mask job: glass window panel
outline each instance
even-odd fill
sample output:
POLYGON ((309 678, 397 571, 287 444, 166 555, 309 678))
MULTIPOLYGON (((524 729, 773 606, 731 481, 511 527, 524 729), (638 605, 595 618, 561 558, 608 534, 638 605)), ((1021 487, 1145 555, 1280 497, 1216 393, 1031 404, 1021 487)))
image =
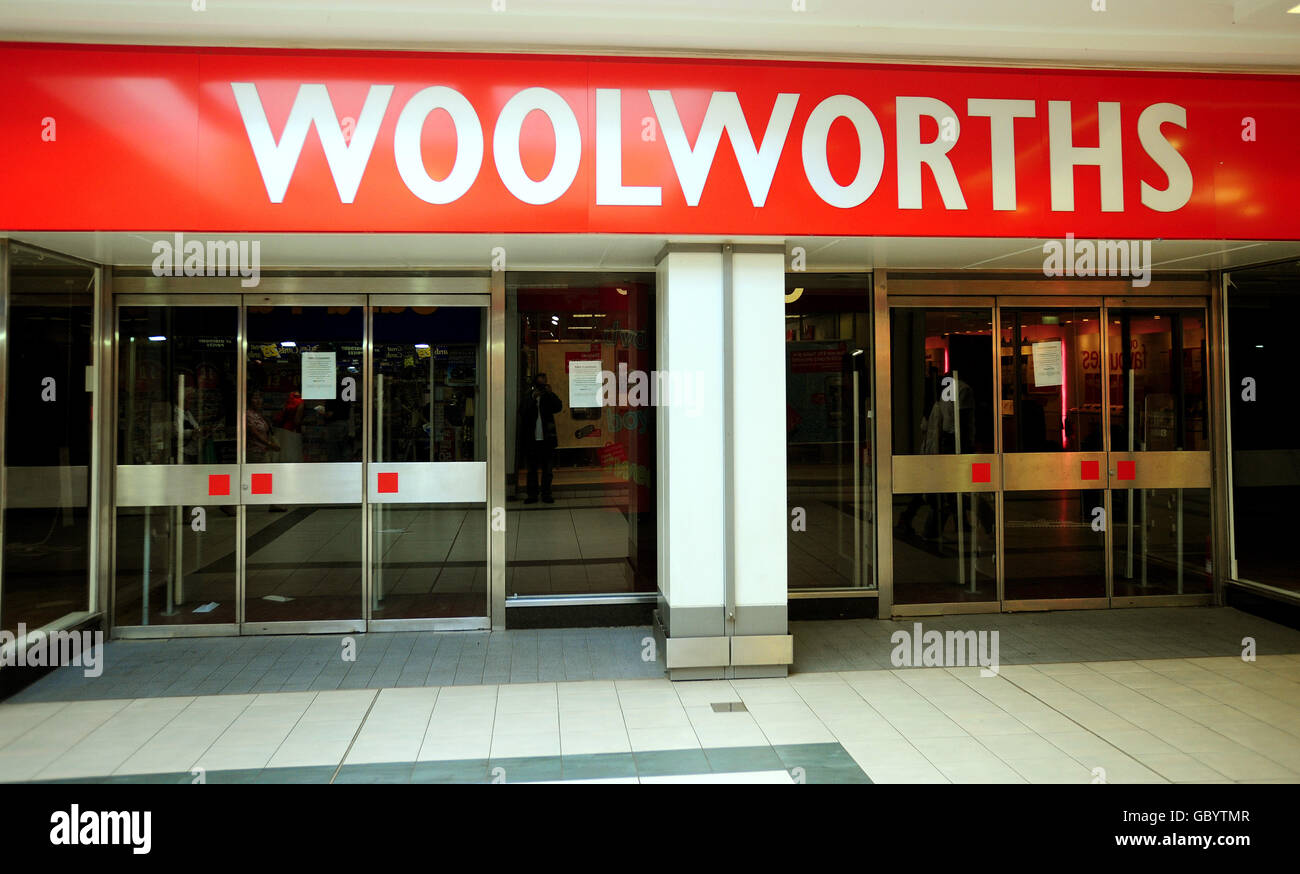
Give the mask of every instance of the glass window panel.
POLYGON ((895 600, 901 604, 950 603, 968 601, 992 601, 997 599, 996 570, 996 495, 989 493, 942 493, 938 494, 895 494, 893 501, 893 567, 895 600))
POLYGON ((931 309, 896 307, 891 310, 893 453, 900 455, 941 454, 978 454, 994 452, 993 342, 992 317, 990 309, 931 309))
POLYGON ((0 599, 0 629, 16 633, 19 622, 31 630, 89 608, 91 432, 93 396, 87 385, 88 368, 93 360, 93 269, 15 244, 10 250, 10 298, 8 303, 5 441, 5 512, 0 532, 4 554, 0 599))
POLYGON ((1035 309, 1001 308, 1001 413, 1004 452, 1102 451, 1104 447, 1102 418, 1100 310, 1063 308, 1035 309))
POLYGON ((787 499, 790 507, 803 510, 803 526, 788 529, 788 584, 790 588, 875 587, 873 507, 871 285, 870 274, 797 274, 787 275, 786 342, 787 499))
MULTIPOLYGON (((507 597, 549 594, 652 592, 657 590, 656 498, 656 402, 662 403, 656 384, 655 274, 511 274, 507 279, 506 442, 508 517, 507 597), (610 372, 620 389, 603 405, 570 394, 570 374, 587 370, 610 372)), ((675 375, 682 403, 690 403, 689 374, 675 375)))
POLYGON ((1237 578, 1300 593, 1300 577, 1293 549, 1295 538, 1295 508, 1300 497, 1300 403, 1296 402, 1294 357, 1295 339, 1291 327, 1300 322, 1300 261, 1232 273, 1227 295, 1228 311, 1229 398, 1231 418, 1234 555, 1237 578))
POLYGON ((1100 517, 1095 510, 1104 508, 1104 493, 1099 490, 1055 490, 1051 491, 1009 491, 1003 494, 1005 523, 1004 594, 1005 600, 1106 597, 1104 525, 1094 524, 1100 517))

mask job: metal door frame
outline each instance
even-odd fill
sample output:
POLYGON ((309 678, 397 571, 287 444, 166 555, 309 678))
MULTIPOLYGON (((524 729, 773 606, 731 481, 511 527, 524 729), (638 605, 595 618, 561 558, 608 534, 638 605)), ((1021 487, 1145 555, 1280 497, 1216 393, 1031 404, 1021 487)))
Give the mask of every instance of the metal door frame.
POLYGON ((481 313, 479 352, 484 366, 479 376, 481 413, 476 409, 476 416, 482 415, 486 453, 484 495, 486 536, 483 563, 485 579, 485 598, 482 614, 476 616, 378 619, 373 617, 374 561, 370 553, 373 534, 370 494, 371 473, 374 439, 374 397, 368 397, 365 409, 365 427, 366 437, 363 461, 363 490, 365 521, 363 531, 367 558, 363 579, 365 621, 367 631, 437 631, 490 630, 493 589, 492 560, 494 552, 492 538, 491 486, 494 475, 492 429, 492 367, 490 328, 492 296, 488 294, 386 294, 369 294, 366 308, 365 341, 366 385, 373 394, 375 387, 373 316, 378 306, 439 306, 478 309, 481 313))
MULTIPOLYGON (((112 313, 111 340, 102 353, 111 357, 110 396, 103 412, 112 429, 105 455, 112 468, 112 491, 105 502, 112 523, 105 550, 110 635, 122 639, 275 634, 479 630, 504 627, 504 586, 505 536, 491 526, 504 456, 503 355, 503 284, 498 273, 491 278, 474 276, 424 277, 289 277, 284 284, 263 282, 264 290, 249 293, 223 277, 161 280, 154 277, 115 277, 114 289, 106 289, 106 313, 112 313), (235 581, 236 621, 231 623, 160 625, 116 625, 117 468, 119 369, 119 308, 123 306, 237 306, 237 410, 247 406, 248 306, 323 306, 343 304, 362 307, 363 315, 363 439, 361 470, 357 504, 362 515, 362 601, 358 619, 251 622, 246 621, 247 520, 242 488, 236 489, 235 581), (485 371, 481 379, 487 462, 486 504, 487 548, 483 559, 487 588, 483 614, 467 617, 396 619, 372 619, 370 605, 373 568, 367 478, 371 453, 373 418, 373 307, 386 305, 432 305, 482 308, 484 315, 480 346, 485 371)), ((238 463, 235 477, 243 484, 245 471, 246 417, 236 417, 238 463)))
MULTIPOLYGON (((1054 281, 1033 277, 981 282, 920 274, 889 274, 879 271, 875 286, 877 322, 877 386, 882 396, 876 445, 889 448, 879 458, 889 458, 889 471, 881 471, 880 517, 892 524, 877 526, 881 573, 882 614, 897 617, 1058 609, 1094 609, 1120 607, 1211 605, 1217 594, 1114 596, 1113 529, 1108 523, 1105 534, 1105 595, 1093 598, 1037 599, 1005 599, 1005 467, 1000 414, 995 420, 993 457, 953 456, 991 462, 993 487, 957 491, 958 495, 995 491, 996 553, 996 600, 923 604, 898 604, 894 590, 893 534, 894 464, 897 458, 892 447, 892 308, 973 309, 989 307, 993 324, 993 393, 999 403, 1002 396, 1001 353, 1001 316, 1003 307, 1095 307, 1099 310, 1102 387, 1103 453, 1108 475, 1101 485, 1107 521, 1113 518, 1111 503, 1115 479, 1114 456, 1118 454, 1111 446, 1109 324, 1112 309, 1200 309, 1206 334, 1206 414, 1213 423, 1215 412, 1209 371, 1214 351, 1210 284, 1199 278, 1180 277, 1170 280, 1154 280, 1147 289, 1132 289, 1129 283, 1098 280, 1054 281), (906 293, 889 295, 889 281, 906 293), (891 439, 882 444, 881 432, 891 439), (1203 286, 1204 295, 1195 294, 1203 286)), ((1212 427, 1209 448, 1198 462, 1208 463, 1211 512, 1217 507, 1211 463, 1216 443, 1212 427)))
MULTIPOLYGON (((118 624, 117 571, 119 469, 136 466, 118 464, 119 437, 119 397, 123 376, 120 367, 120 308, 132 306, 157 307, 208 307, 231 306, 237 310, 237 324, 235 342, 236 356, 242 348, 243 308, 238 294, 194 294, 172 293, 138 294, 111 294, 111 344, 104 354, 110 358, 111 380, 104 416, 111 423, 105 455, 111 470, 111 493, 105 502, 111 519, 106 571, 109 603, 107 624, 112 638, 128 639, 226 636, 239 635, 243 609, 242 584, 244 570, 243 509, 236 492, 231 495, 236 507, 235 584, 234 596, 236 613, 235 622, 202 624, 180 623, 172 625, 118 624)), ((236 456, 241 458, 243 417, 237 415, 236 456)), ((237 389, 236 409, 241 410, 242 384, 237 389)), ((232 490, 238 477, 238 463, 232 473, 232 490)))

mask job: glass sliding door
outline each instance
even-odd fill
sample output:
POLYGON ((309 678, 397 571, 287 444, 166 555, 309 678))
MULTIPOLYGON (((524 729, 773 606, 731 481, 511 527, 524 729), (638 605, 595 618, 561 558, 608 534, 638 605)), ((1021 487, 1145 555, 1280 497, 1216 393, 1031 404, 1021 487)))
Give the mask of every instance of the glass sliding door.
POLYGON ((389 620, 433 619, 432 627, 487 628, 487 428, 486 295, 372 296, 371 321, 373 389, 372 437, 366 484, 370 518, 371 591, 371 626, 389 620))
POLYGON ((114 626, 230 625, 238 622, 237 588, 239 479, 238 434, 238 296, 156 296, 119 297, 116 303, 117 359, 116 520, 114 566, 114 626))
POLYGON ((1116 476, 1112 493, 1114 596, 1120 598, 1212 593, 1209 431, 1206 329, 1204 306, 1152 308, 1140 301, 1129 307, 1111 306, 1108 319, 1112 419, 1111 446, 1116 476), (1126 480, 1118 481, 1118 464, 1125 466, 1126 480))
POLYGON ((245 296, 246 342, 245 408, 240 415, 245 438, 239 495, 244 506, 245 622, 249 631, 290 630, 305 623, 314 623, 311 630, 363 630, 363 463, 364 421, 367 386, 364 364, 365 296, 267 297, 245 296))
POLYGON ((1005 298, 1000 306, 1001 426, 1003 445, 1004 557, 1004 601, 1021 602, 1068 599, 1078 602, 1107 597, 1106 569, 1105 500, 1101 473, 1105 458, 1101 301, 1080 301, 1064 307, 1005 298))
POLYGON ((895 613, 970 612, 973 602, 996 602, 1004 610, 1059 609, 1165 603, 1205 603, 1212 594, 1210 458, 1205 300, 1191 297, 920 296, 891 298, 891 378, 893 531, 891 557, 895 613))
POLYGON ((995 447, 994 361, 995 349, 991 301, 968 300, 954 307, 938 301, 891 307, 891 398, 893 461, 892 561, 895 603, 903 606, 997 601, 996 490, 1000 478, 995 447))

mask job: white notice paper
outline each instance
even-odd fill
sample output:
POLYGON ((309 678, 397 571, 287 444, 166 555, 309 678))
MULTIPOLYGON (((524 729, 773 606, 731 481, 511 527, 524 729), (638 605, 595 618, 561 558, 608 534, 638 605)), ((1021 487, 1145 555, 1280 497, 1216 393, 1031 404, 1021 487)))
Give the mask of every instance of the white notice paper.
POLYGON ((570 361, 569 366, 569 408, 588 408, 601 406, 601 375, 602 361, 570 361))
POLYGON ((336 352, 302 352, 301 357, 301 380, 302 388, 301 395, 304 400, 319 399, 336 400, 335 366, 336 352))
POLYGON ((1032 343, 1032 358, 1035 386, 1040 388, 1045 387, 1062 385, 1063 381, 1062 352, 1062 344, 1060 340, 1032 343))

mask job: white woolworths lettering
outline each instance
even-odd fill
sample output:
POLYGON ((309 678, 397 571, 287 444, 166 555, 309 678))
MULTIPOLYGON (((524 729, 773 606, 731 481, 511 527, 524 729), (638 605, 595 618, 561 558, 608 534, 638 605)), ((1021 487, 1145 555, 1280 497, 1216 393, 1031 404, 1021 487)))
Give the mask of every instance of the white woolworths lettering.
POLYGON ((552 202, 565 193, 576 177, 581 157, 582 140, 577 120, 571 108, 557 92, 541 87, 530 87, 519 92, 509 99, 499 114, 493 136, 493 154, 499 175, 508 190, 518 199, 533 206, 552 202), (519 151, 519 137, 524 119, 534 110, 539 110, 547 116, 553 128, 556 143, 553 167, 542 181, 533 181, 523 169, 519 151))
POLYGON ((434 204, 449 204, 464 195, 475 181, 480 170, 484 152, 484 139, 481 123, 473 107, 465 97, 453 89, 443 86, 433 86, 420 91, 409 100, 399 116, 394 135, 394 154, 398 171, 409 190, 423 201, 434 204), (420 147, 421 133, 429 115, 440 108, 450 116, 456 132, 457 148, 453 167, 445 179, 438 181, 431 178, 426 169, 420 147))
MULTIPOLYGON (((301 84, 278 142, 272 133, 255 84, 230 83, 271 203, 282 203, 311 126, 315 124, 341 203, 353 203, 395 86, 371 85, 350 141, 345 140, 325 84, 301 84)), ((483 126, 473 106, 461 93, 442 85, 419 90, 400 112, 394 135, 394 156, 400 176, 415 196, 431 204, 450 204, 469 191, 481 171, 484 148, 483 126), (429 115, 438 109, 447 112, 456 131, 457 153, 451 172, 441 181, 428 176, 420 149, 420 135, 429 115)), ((727 132, 754 207, 764 206, 801 95, 778 93, 760 146, 756 147, 736 92, 713 92, 694 146, 690 146, 670 90, 648 91, 687 205, 698 206, 723 132, 727 132)), ((501 110, 493 135, 493 156, 500 178, 517 200, 537 206, 555 201, 572 186, 581 162, 582 138, 575 113, 560 94, 544 87, 529 87, 513 95, 501 110), (532 180, 523 170, 518 141, 524 120, 533 110, 544 112, 554 129, 556 148, 552 167, 544 180, 532 180)), ((884 147, 881 127, 869 108, 853 95, 837 94, 822 100, 811 112, 803 130, 801 149, 805 175, 814 192, 830 206, 849 210, 872 196, 884 172, 884 147), (841 117, 851 122, 859 138, 859 166, 852 182, 840 185, 828 170, 827 139, 831 125, 841 117)), ((1051 210, 1074 211, 1074 170, 1079 165, 1099 167, 1102 212, 1123 212, 1123 159, 1119 102, 1098 102, 1098 146, 1074 146, 1071 101, 1048 101, 1051 210)), ((958 136, 920 143, 920 116, 951 122, 959 135, 960 120, 948 104, 930 97, 897 97, 896 110, 899 209, 922 209, 921 164, 930 166, 946 210, 966 209, 965 199, 948 155, 958 136)), ((1188 163, 1161 130, 1165 123, 1187 129, 1186 108, 1172 103, 1155 103, 1140 112, 1137 129, 1140 145, 1167 176, 1163 190, 1141 181, 1141 202, 1153 211, 1173 212, 1188 204, 1193 192, 1193 177, 1188 163)), ((622 183, 621 90, 595 89, 596 204, 620 206, 659 206, 662 202, 661 186, 629 186, 622 183)), ((1015 119, 1035 117, 1035 101, 1024 99, 969 98, 967 115, 990 118, 990 163, 994 210, 1016 210, 1015 119)))
POLYGON ((960 122, 952 108, 942 101, 928 97, 896 97, 896 129, 898 204, 900 209, 922 209, 921 163, 929 166, 938 186, 945 210, 966 210, 966 203, 950 160, 946 156, 960 136, 960 122), (941 127, 948 118, 954 126, 954 135, 949 141, 940 136, 928 143, 920 143, 920 119, 923 115, 933 118, 941 127))
POLYGON ((993 193, 993 210, 998 211, 1014 211, 1017 207, 1014 126, 1015 118, 1034 118, 1036 113, 1034 101, 1025 99, 969 98, 967 106, 967 114, 974 117, 986 117, 990 118, 991 182, 993 193))
POLYGON ((596 159, 595 167, 596 179, 596 205, 635 206, 660 206, 662 199, 662 190, 660 186, 624 186, 622 179, 622 142, 621 89, 596 89, 596 130, 595 137, 596 159))
POLYGON ((829 205, 844 209, 856 207, 868 199, 880 182, 884 165, 884 143, 879 123, 866 105, 856 98, 848 95, 834 95, 825 99, 814 108, 805 125, 801 149, 805 175, 810 185, 821 199, 829 205), (859 167, 854 179, 847 185, 840 185, 830 173, 827 150, 829 128, 838 118, 846 118, 856 130, 859 141, 859 167))
POLYGON ((670 91, 650 90, 649 95, 688 206, 698 205, 724 129, 728 134, 753 205, 760 208, 764 205, 793 117, 799 95, 786 93, 778 94, 760 147, 756 150, 751 133, 735 92, 713 92, 694 147, 690 147, 670 91))
POLYGON ((231 82, 231 86, 271 202, 282 203, 310 127, 314 123, 342 203, 352 203, 371 154, 381 122, 394 89, 393 85, 371 85, 350 142, 345 141, 325 84, 301 84, 278 144, 273 136, 255 84, 231 82))

